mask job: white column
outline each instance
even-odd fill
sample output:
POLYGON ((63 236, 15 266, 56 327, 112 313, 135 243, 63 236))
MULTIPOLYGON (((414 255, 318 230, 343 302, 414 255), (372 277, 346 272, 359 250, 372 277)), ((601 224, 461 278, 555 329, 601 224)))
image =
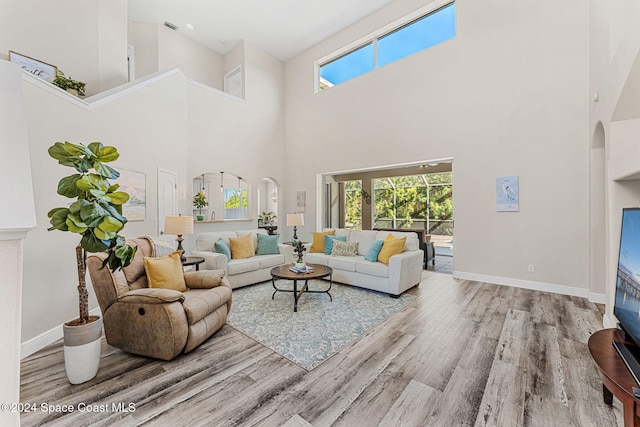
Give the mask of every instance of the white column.
MULTIPOLYGON (((22 252, 23 240, 0 240, 0 283, 0 289, 2 289, 2 297, 0 301, 0 324, 4 326, 0 330, 0 342, 8 344, 0 346, 0 358, 3 362, 0 366, 0 375, 3 379, 3 385, 0 389, 0 403, 19 403, 20 369, 21 315, 22 252)), ((7 412, 5 407, 0 412, 0 425, 13 426, 19 426, 19 414, 15 412, 7 412)))
MULTIPOLYGON (((14 64, 0 60, 0 183, 0 198, 3 207, 0 213, 0 286, 2 293, 0 300, 0 343, 0 378, 4 379, 0 392, 0 403, 19 403, 20 371, 21 317, 22 273, 23 269, 23 242, 27 232, 36 225, 35 209, 32 185, 27 130, 22 89, 22 71, 14 64)), ((20 426, 19 413, 7 411, 4 406, 0 410, 0 426, 20 426)))

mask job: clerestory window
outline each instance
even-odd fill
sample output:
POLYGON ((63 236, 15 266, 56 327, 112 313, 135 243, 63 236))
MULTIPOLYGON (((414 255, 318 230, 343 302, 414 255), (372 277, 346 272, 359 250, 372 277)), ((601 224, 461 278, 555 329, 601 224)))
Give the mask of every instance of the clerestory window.
POLYGON ((455 37, 456 31, 455 2, 448 2, 445 5, 421 14, 417 18, 413 15, 400 22, 395 23, 355 43, 316 62, 318 73, 317 92, 339 84, 433 46, 455 37))

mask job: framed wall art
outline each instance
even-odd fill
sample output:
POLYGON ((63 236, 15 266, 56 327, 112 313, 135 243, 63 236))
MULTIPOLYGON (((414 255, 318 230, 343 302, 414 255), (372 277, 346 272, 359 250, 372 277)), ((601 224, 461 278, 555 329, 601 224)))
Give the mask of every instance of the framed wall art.
POLYGON ((306 208, 306 191, 297 191, 296 204, 296 212, 300 213, 304 213, 306 208))
POLYGON ((519 176, 507 176, 505 177, 500 177, 496 178, 496 194, 497 212, 515 212, 519 211, 519 176))
POLYGON ((9 53, 9 61, 20 65, 22 69, 33 75, 51 83, 52 83, 57 74, 57 67, 42 61, 30 57, 10 50, 9 53))
POLYGON ((130 221, 138 221, 146 219, 146 176, 144 173, 118 168, 120 175, 116 181, 120 186, 119 190, 128 193, 130 198, 123 206, 123 215, 130 221))

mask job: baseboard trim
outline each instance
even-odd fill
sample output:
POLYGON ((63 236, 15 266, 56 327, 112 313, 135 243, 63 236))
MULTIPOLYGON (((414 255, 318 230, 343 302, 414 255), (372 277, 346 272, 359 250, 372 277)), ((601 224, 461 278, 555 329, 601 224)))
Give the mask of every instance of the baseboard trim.
POLYGON ((610 328, 617 327, 617 322, 608 316, 610 315, 605 314, 603 317, 603 327, 606 328, 610 328))
POLYGON ((602 294, 598 293, 588 292, 588 297, 589 301, 599 304, 604 304, 606 305, 608 301, 606 295, 607 294, 602 294))
MULTIPOLYGON (((31 339, 26 341, 21 344, 20 356, 21 360, 29 356, 62 338, 63 338, 63 325, 59 325, 31 339)), ((90 315, 101 315, 100 307, 90 310, 90 315)))
POLYGON ((510 278, 457 271, 453 271, 453 275, 455 279, 470 280, 505 286, 509 286, 527 289, 554 293, 585 298, 591 302, 605 304, 607 301, 606 294, 593 293, 586 289, 582 288, 532 281, 510 278))

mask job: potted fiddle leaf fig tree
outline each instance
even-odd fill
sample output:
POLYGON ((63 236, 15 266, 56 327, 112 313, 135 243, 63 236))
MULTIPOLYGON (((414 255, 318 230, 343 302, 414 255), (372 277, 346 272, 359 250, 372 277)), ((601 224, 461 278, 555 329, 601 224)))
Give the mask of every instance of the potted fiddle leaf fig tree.
POLYGON ((80 234, 80 240, 75 249, 78 279, 79 307, 79 318, 64 324, 64 355, 66 372, 70 383, 77 384, 90 380, 97 374, 100 358, 102 322, 101 316, 89 316, 88 295, 86 280, 86 256, 88 252, 108 252, 108 257, 104 260, 103 268, 108 266, 112 271, 129 265, 133 259, 137 248, 126 245, 124 237, 118 234, 123 228, 127 221, 122 212, 122 205, 130 198, 126 192, 118 191, 119 185, 108 182, 119 177, 119 172, 106 164, 119 158, 119 153, 115 147, 105 146, 99 142, 93 142, 87 145, 57 142, 48 149, 48 154, 62 165, 74 168, 76 173, 63 178, 58 182, 57 193, 73 200, 67 207, 54 208, 47 213, 51 224, 50 229, 80 234))

